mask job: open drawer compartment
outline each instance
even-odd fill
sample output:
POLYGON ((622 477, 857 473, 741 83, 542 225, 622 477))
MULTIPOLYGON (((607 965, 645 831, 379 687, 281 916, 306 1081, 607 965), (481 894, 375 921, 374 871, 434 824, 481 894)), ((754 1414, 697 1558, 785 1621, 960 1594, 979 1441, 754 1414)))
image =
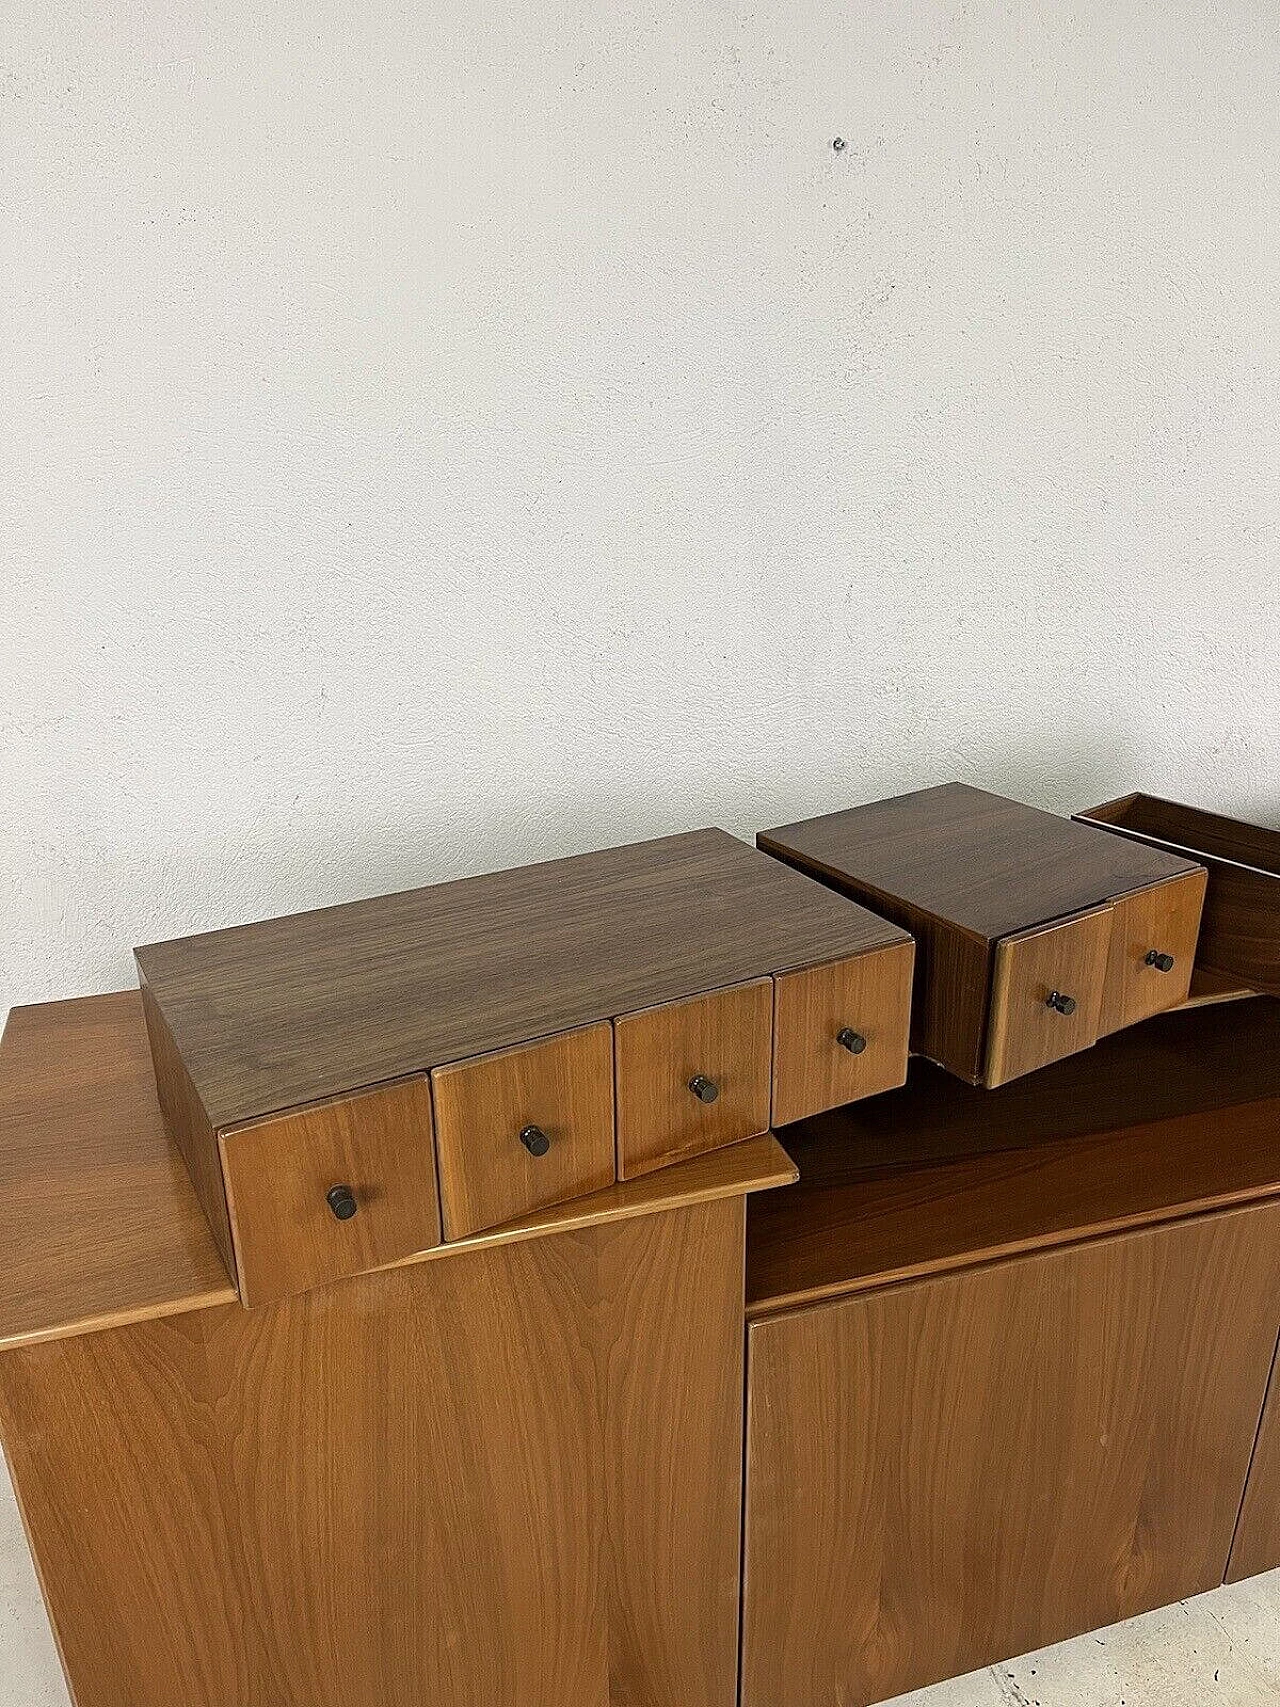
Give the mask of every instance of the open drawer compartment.
POLYGON ((1076 814, 1077 820, 1166 851, 1192 858, 1207 868, 1209 876, 1196 961, 1197 969, 1253 990, 1280 995, 1280 832, 1142 793, 1135 793, 1076 814))

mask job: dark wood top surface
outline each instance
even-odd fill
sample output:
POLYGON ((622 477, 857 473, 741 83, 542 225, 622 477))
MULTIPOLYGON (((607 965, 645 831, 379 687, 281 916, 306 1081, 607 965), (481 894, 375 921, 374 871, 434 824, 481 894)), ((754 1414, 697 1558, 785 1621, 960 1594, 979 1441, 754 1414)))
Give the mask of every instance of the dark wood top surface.
POLYGON ((993 1091, 972 1087, 918 1058, 902 1090, 785 1128, 778 1135, 800 1170, 799 1185, 750 1206, 747 1299, 753 1313, 1032 1249, 1280 1194, 1280 1000, 1263 998, 1164 1015, 1106 1040, 1093 1049, 993 1091))
POLYGON ((235 1301, 236 1297, 179 1153, 167 1136, 158 1105, 139 992, 124 993, 13 1009, 0 1042, 0 1193, 7 1209, 0 1221, 0 1348, 235 1301))
POLYGON ((215 1127, 736 982, 905 940, 904 932, 718 830, 711 829, 338 906, 141 948, 136 955, 215 1127))
POLYGON ((1121 893, 1193 870, 1195 863, 963 784, 953 783, 763 832, 758 845, 836 883, 844 878, 870 893, 895 897, 936 918, 949 920, 979 938, 992 939, 1079 911, 1121 893))
MULTIPOLYGON (((0 1350, 238 1302, 177 1148, 168 1138, 159 1109, 140 995, 127 992, 13 1009, 0 1042, 0 1186, 7 1208, 0 1226, 0 1350)), ((766 1134, 561 1205, 405 1260, 449 1260, 460 1253, 789 1184, 796 1170, 773 1136, 766 1134)))

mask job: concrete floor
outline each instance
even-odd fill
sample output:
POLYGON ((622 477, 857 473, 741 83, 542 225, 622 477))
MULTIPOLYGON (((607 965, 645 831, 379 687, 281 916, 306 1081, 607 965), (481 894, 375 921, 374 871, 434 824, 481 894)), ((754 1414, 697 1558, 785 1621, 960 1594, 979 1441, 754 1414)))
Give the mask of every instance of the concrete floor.
MULTIPOLYGON (((1280 1571, 1231 1589, 1225 1589, 990 1670, 897 1699, 892 1707, 1265 1707, 1280 1707, 1280 1576, 1280 1571)), ((68 1707, 69 1702, 7 1474, 0 1467, 0 1707, 68 1707)))

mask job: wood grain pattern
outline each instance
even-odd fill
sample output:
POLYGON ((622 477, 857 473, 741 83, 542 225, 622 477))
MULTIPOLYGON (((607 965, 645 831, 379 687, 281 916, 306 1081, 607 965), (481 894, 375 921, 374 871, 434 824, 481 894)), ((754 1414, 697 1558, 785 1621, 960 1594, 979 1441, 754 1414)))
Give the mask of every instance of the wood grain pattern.
POLYGON ((992 1088, 1091 1046, 1097 1039, 1112 936, 1112 908, 1102 907, 1053 924, 1003 938, 995 946, 988 1053, 984 1080, 992 1088), (1077 1003, 1074 1012, 1066 1015, 1049 1006, 1049 998, 1057 992, 1077 1003))
POLYGON ((1278 1353, 1273 1372, 1225 1580, 1234 1583, 1280 1567, 1280 1357, 1278 1353))
POLYGON ((914 945, 904 944, 816 968, 780 975, 775 981, 773 1123, 789 1123, 901 1085, 906 1078, 914 959, 914 945), (845 1027, 867 1040, 862 1054, 851 1053, 836 1040, 845 1027))
MULTIPOLYGON (((875 902, 876 910, 915 941, 915 957, 909 1042, 911 1051, 941 1065, 973 1084, 982 1081, 993 954, 988 940, 955 927, 895 897, 879 894, 875 902)), ((858 888, 854 882, 801 856, 771 838, 780 831, 759 838, 760 846, 783 864, 852 898, 858 888)))
POLYGON ((783 1129, 785 1146, 801 1171, 799 1186, 753 1201, 749 1214, 748 1301, 757 1312, 1237 1204, 1280 1195, 1280 1001, 1267 999, 1165 1015, 994 1092, 970 1087, 923 1061, 914 1060, 904 1089, 783 1129))
POLYGON ((1191 861, 1114 837, 1099 829, 1013 802, 983 790, 953 783, 764 832, 758 844, 769 851, 777 847, 827 875, 852 882, 868 893, 904 899, 921 912, 950 922, 988 941, 1058 918, 1078 913, 1122 893, 1188 872, 1191 861))
POLYGON ((706 830, 141 948, 136 952, 214 1129, 699 993, 902 940, 895 928, 778 865, 722 831, 706 830))
POLYGON ((630 1179, 689 1156, 732 1144, 769 1128, 774 985, 768 978, 620 1017, 614 1024, 617 1094, 617 1145, 619 1178, 630 1179), (689 1083, 698 1074, 711 1079, 719 1092, 713 1103, 700 1102, 689 1083))
POLYGON ((732 1707, 735 1699, 741 1442, 741 1203, 729 1201, 360 1277, 247 1313, 236 1306, 15 1351, 0 1359, 0 1423, 78 1707, 599 1707, 680 1702, 681 1707, 732 1707))
POLYGON ((430 1090, 424 1074, 411 1079, 271 1117, 219 1135, 243 1302, 252 1306, 386 1264, 439 1245, 441 1234, 430 1090), (359 1208, 349 1220, 337 1220, 327 1202, 327 1192, 339 1183, 349 1186, 359 1208))
POLYGON ((235 1275, 235 1257, 226 1193, 216 1135, 148 982, 140 979, 141 1000, 154 1072, 154 1082, 166 1131, 180 1152, 228 1273, 235 1275))
POLYGON ((182 1159, 167 1137, 159 1109, 139 992, 132 992, 12 1009, 0 1045, 0 1189, 10 1210, 0 1221, 0 1348, 171 1312, 213 1307, 236 1296, 182 1159))
POLYGON ((1208 873, 1199 870, 1120 898, 1113 903, 1111 944, 1098 1034, 1107 1035, 1183 1003, 1190 991, 1208 873), (1174 958, 1174 966, 1166 973, 1147 963, 1148 954, 1165 952, 1174 958))
POLYGON ((1107 828, 1120 837, 1193 858, 1206 866, 1209 875, 1197 955, 1198 966, 1238 986, 1280 995, 1280 830, 1255 825, 1138 792, 1078 814, 1080 822, 1107 828))
POLYGON ((750 1330, 743 1707, 860 1707, 1212 1588, 1221 1581, 1275 1340, 1274 1295, 1280 1279, 1280 1206, 1270 1205, 925 1282, 755 1323, 750 1330))
POLYGON ((615 1179, 613 1038, 610 1025, 600 1024, 525 1046, 437 1068, 431 1077, 436 1116, 441 1199, 446 1237, 452 1240, 570 1198, 602 1189, 615 1179), (535 1156, 520 1142, 519 1133, 528 1125, 538 1125, 551 1144, 546 1154, 535 1156))

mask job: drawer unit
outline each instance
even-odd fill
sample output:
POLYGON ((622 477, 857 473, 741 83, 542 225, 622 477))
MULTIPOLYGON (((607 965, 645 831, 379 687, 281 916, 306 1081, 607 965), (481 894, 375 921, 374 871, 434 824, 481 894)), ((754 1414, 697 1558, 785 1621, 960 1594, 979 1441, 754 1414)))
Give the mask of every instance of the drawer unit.
POLYGON ((767 1130, 773 1118, 794 1119, 902 1082, 914 948, 907 932, 718 830, 706 830, 145 947, 136 951, 161 1105, 243 1302, 255 1303, 419 1254, 767 1130))
POLYGON ((974 1084, 998 1085, 1092 1045, 1101 1035, 1179 1004, 1186 997, 1204 890, 1204 871, 1191 861, 1025 806, 965 785, 952 784, 765 832, 758 839, 763 851, 877 910, 915 935, 918 955, 911 1027, 912 1048, 974 1084))
POLYGON ((453 1240, 609 1185, 614 1179, 614 1091, 611 1029, 602 1023, 544 1041, 437 1068, 431 1074, 436 1113, 441 1203, 446 1237, 453 1240))
POLYGON ((1207 887, 1196 953, 1196 966, 1226 987, 1280 995, 1280 829, 1267 828, 1142 793, 1136 793, 1077 814, 1080 823, 1101 828, 1119 837, 1197 861, 1207 869, 1207 887))
POLYGON ((222 1131, 219 1146, 243 1299, 248 1304, 299 1292, 319 1284, 387 1264, 439 1244, 440 1234, 431 1098, 426 1079, 420 1075, 366 1092, 329 1100, 222 1131))
POLYGON ((683 1158, 751 1137, 769 1128, 774 983, 769 978, 620 1017, 615 1023, 618 1107, 617 1126, 618 1174, 630 1179, 683 1158))
POLYGON ((1001 1084, 1088 1046, 1103 1034, 1179 1004, 1186 997, 1206 875, 1192 862, 1103 832, 962 784, 951 784, 765 832, 757 840, 767 853, 874 908, 915 935, 917 959, 910 1046, 973 1084, 1001 1084))

